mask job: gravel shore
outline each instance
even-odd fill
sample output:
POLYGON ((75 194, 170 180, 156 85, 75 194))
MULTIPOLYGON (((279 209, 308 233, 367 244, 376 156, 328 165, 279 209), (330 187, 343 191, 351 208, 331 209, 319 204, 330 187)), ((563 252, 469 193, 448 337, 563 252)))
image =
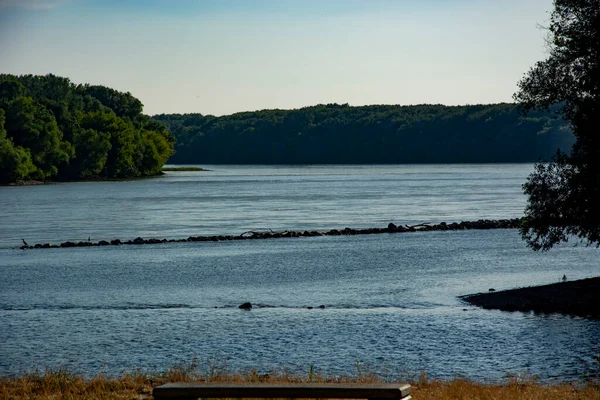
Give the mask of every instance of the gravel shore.
POLYGON ((543 313, 560 313, 596 319, 600 319, 600 277, 571 281, 546 285, 493 292, 474 294, 459 297, 470 304, 487 309, 496 309, 506 311, 517 311, 543 313))

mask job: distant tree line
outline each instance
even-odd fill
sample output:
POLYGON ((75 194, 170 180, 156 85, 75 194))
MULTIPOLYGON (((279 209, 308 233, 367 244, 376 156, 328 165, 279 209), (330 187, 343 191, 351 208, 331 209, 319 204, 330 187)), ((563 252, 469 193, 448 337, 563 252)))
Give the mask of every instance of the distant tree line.
POLYGON ((292 110, 267 110, 239 113, 220 117, 198 114, 163 114, 152 117, 166 125, 177 140, 176 154, 168 162, 182 164, 198 163, 211 164, 231 163, 236 164, 275 164, 420 163, 531 162, 550 158, 559 148, 567 152, 575 140, 565 121, 554 118, 552 111, 533 112, 524 117, 515 104, 474 105, 460 106, 426 105, 407 106, 381 105, 353 107, 348 105, 328 104, 292 110))
POLYGON ((102 86, 72 84, 69 79, 49 74, 44 76, 0 74, 0 183, 7 183, 23 180, 70 180, 137 177, 157 174, 173 152, 175 140, 166 127, 142 113, 143 104, 129 93, 124 93, 102 86))

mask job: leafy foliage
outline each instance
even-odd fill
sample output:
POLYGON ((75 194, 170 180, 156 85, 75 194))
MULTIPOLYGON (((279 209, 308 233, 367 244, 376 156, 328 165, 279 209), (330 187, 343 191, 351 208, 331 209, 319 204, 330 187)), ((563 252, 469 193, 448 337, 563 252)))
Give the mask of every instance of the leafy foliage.
POLYGON ((15 146, 12 140, 6 136, 6 132, 4 128, 5 120, 5 113, 3 109, 0 109, 0 182, 9 182, 19 180, 35 172, 36 168, 33 164, 31 158, 30 153, 22 147, 18 146, 15 146))
POLYGON ((18 76, 2 74, 0 78, 0 183, 7 183, 27 179, 51 179, 68 180, 110 178, 125 178, 156 174, 160 172, 162 166, 173 153, 175 139, 164 126, 142 114, 142 103, 129 93, 123 93, 101 86, 75 85, 66 78, 53 75, 39 76, 28 75, 18 76))
POLYGON ((69 143, 62 140, 62 134, 52 113, 47 109, 36 102, 30 97, 18 97, 9 103, 6 112, 6 120, 5 124, 6 130, 16 145, 29 149, 32 161, 36 168, 32 178, 43 179, 56 175, 60 164, 69 160, 73 153, 72 147, 69 143))
POLYGON ((177 152, 170 161, 174 163, 293 164, 395 163, 523 162, 536 161, 541 158, 548 159, 560 148, 569 148, 573 142, 573 136, 563 121, 546 112, 533 113, 526 117, 521 116, 515 104, 457 106, 429 105, 407 106, 381 105, 353 107, 347 105, 327 104, 293 110, 267 110, 240 113, 221 117, 187 114, 159 115, 152 117, 166 125, 177 139, 177 152))
POLYGON ((600 245, 600 143, 600 2, 596 0, 555 0, 549 28, 550 53, 547 59, 537 63, 519 83, 519 92, 514 95, 526 111, 547 109, 556 104, 561 105, 556 111, 569 123, 576 139, 570 154, 558 153, 548 165, 538 165, 523 187, 528 199, 526 221, 521 230, 522 236, 533 249, 548 250, 558 243, 568 241, 569 237, 576 236, 590 244, 600 245))

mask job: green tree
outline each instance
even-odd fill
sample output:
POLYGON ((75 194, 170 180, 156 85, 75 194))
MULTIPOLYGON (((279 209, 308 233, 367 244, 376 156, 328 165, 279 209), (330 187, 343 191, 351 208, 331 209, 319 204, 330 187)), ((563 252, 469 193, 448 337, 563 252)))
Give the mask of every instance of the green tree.
POLYGON ((15 145, 29 149, 33 163, 37 169, 31 176, 37 179, 44 179, 58 174, 58 167, 69 160, 73 152, 71 144, 62 140, 62 134, 53 115, 45 108, 30 97, 19 97, 8 103, 6 114, 6 121, 5 126, 8 137, 11 137, 15 145))
POLYGON ((4 184, 27 178, 31 174, 37 169, 32 163, 30 155, 28 151, 19 146, 15 146, 10 138, 7 138, 6 131, 4 128, 5 120, 5 114, 3 109, 0 109, 0 183, 4 184))
POLYGON ((374 163, 438 163, 467 162, 531 162, 552 157, 558 147, 569 148, 575 139, 563 119, 553 119, 551 111, 535 112, 524 118, 515 104, 504 104, 457 106, 429 105, 407 106, 384 105, 351 107, 346 105, 328 104, 293 110, 264 110, 217 117, 198 114, 154 116, 155 120, 165 124, 177 140, 176 152, 170 161, 177 163, 259 163, 263 164, 374 163))
POLYGON ((114 113, 118 116, 128 118, 133 121, 134 120, 141 115, 143 107, 141 101, 134 97, 129 92, 125 93, 106 87, 95 85, 78 85, 78 91, 84 95, 89 95, 101 102, 105 106, 113 110, 114 113))
POLYGON ((558 243, 568 241, 570 237, 576 236, 590 244, 600 245, 600 2, 596 0, 555 0, 549 27, 549 55, 547 59, 536 64, 519 83, 519 90, 514 97, 527 111, 535 109, 546 109, 559 104, 557 112, 570 124, 576 139, 570 154, 558 153, 549 164, 538 164, 522 188, 529 199, 525 214, 525 222, 521 229, 522 238, 534 249, 548 250, 558 243))
POLYGON ((142 113, 142 103, 129 93, 124 93, 103 86, 75 85, 69 79, 49 74, 44 76, 0 74, 0 110, 3 116, 0 143, 0 182, 7 183, 21 179, 52 179, 62 180, 108 178, 126 178, 159 173, 163 165, 173 152, 174 138, 165 126, 142 113))
POLYGON ((10 101, 17 97, 24 96, 26 92, 26 88, 22 85, 16 77, 12 75, 2 74, 0 77, 0 107, 5 106, 10 101))
POLYGON ((168 141, 161 133, 154 131, 144 131, 142 135, 141 148, 141 153, 142 157, 138 167, 141 173, 145 175, 153 175, 159 173, 166 162, 173 152, 173 144, 168 141))
POLYGON ((88 179, 100 176, 106 165, 109 150, 111 149, 110 136, 109 132, 98 131, 94 129, 79 129, 74 136, 75 156, 70 166, 78 178, 88 179))
POLYGON ((134 162, 134 158, 136 138, 136 131, 131 123, 120 118, 111 111, 96 111, 82 115, 80 121, 80 127, 84 133, 85 138, 92 140, 93 144, 89 143, 79 147, 78 154, 83 154, 93 146, 95 155, 87 164, 89 169, 89 165, 95 165, 95 169, 104 164, 101 175, 107 177, 129 178, 139 176, 139 173, 134 162), (107 150, 106 155, 102 151, 107 150))

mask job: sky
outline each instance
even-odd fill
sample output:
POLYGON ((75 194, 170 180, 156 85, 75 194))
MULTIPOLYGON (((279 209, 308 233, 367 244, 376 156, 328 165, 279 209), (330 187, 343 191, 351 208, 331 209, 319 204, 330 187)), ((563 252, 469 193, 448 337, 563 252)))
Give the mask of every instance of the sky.
POLYGON ((53 74, 70 78, 72 82, 103 85, 132 94, 141 100, 146 114, 175 113, 195 113, 219 115, 273 108, 289 109, 325 103, 374 104, 439 104, 454 105, 511 102, 519 80, 535 62, 546 58, 545 30, 552 8, 552 0, 0 0, 0 73, 21 74, 53 74))

